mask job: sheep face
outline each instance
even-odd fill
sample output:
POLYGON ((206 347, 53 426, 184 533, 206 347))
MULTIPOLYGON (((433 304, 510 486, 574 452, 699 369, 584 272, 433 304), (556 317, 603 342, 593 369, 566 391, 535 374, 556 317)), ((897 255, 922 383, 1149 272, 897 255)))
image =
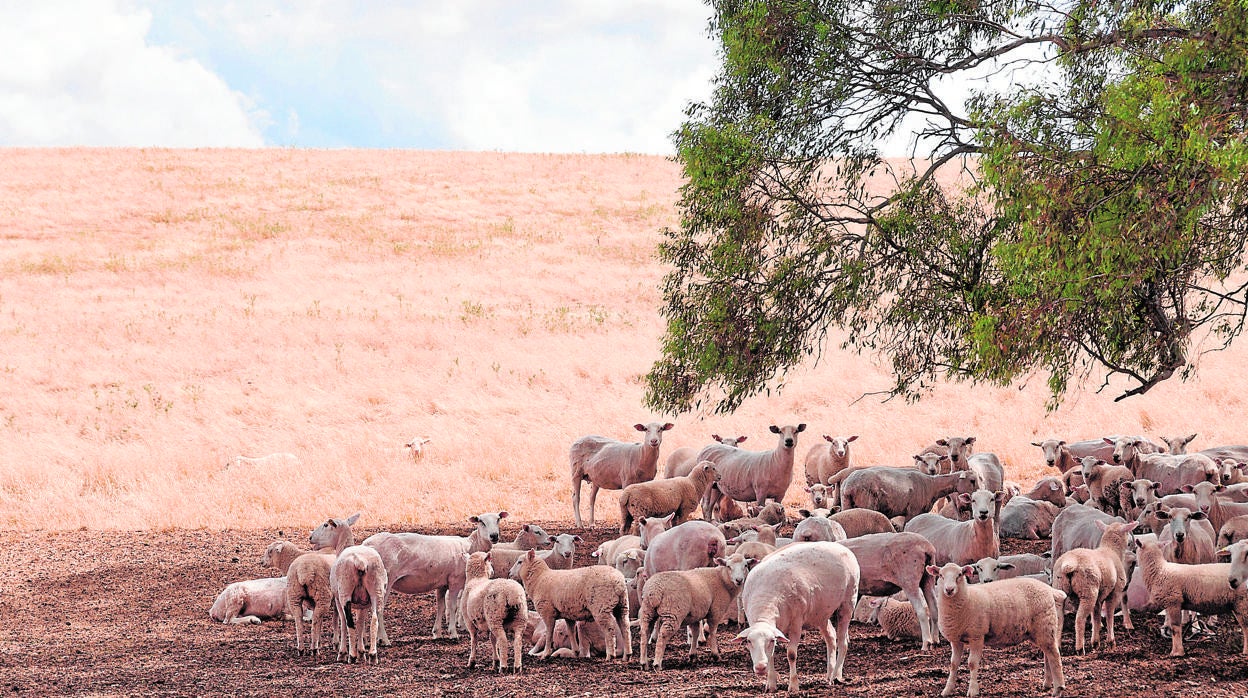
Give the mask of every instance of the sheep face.
POLYGON ((659 534, 671 528, 671 526, 674 514, 662 518, 648 517, 642 520, 638 525, 639 536, 642 550, 648 548, 650 541, 659 534))
POLYGON ((805 430, 806 425, 803 423, 795 426, 789 425, 782 427, 775 425, 771 425, 769 429, 772 433, 779 435, 779 445, 785 449, 790 450, 796 446, 797 440, 797 434, 805 430))
POLYGON ((748 575, 749 570, 758 562, 752 558, 747 558, 739 553, 735 553, 727 558, 718 557, 714 560, 716 565, 727 568, 730 581, 738 588, 742 587, 748 575))
POLYGON ((468 520, 477 525, 477 533, 492 543, 497 543, 500 537, 499 522, 508 516, 508 512, 504 511, 496 513, 485 513, 469 517, 468 520))
POLYGON ((1194 495, 1197 509, 1207 514, 1209 513, 1213 503, 1214 495, 1224 489, 1220 483, 1202 482, 1194 484, 1187 484, 1182 486, 1181 490, 1186 493, 1190 493, 1194 495))
POLYGON ((770 624, 760 623, 743 630, 736 636, 749 650, 754 673, 759 676, 767 677, 774 660, 773 656, 777 644, 786 645, 790 640, 779 630, 770 624))
POLYGON ((648 447, 654 449, 658 449, 662 443, 663 432, 672 429, 674 425, 671 423, 658 424, 656 421, 648 424, 635 424, 634 428, 639 431, 644 432, 643 443, 648 447))
POLYGON ((1066 444, 1065 440, 1051 439, 1047 439, 1040 442, 1031 442, 1031 445, 1039 447, 1042 450, 1044 459, 1047 465, 1051 467, 1058 467, 1057 464, 1061 450, 1066 444))
POLYGON ((912 456, 916 462, 916 468, 921 472, 930 476, 934 476, 940 474, 940 463, 950 460, 946 455, 927 452, 912 456))
POLYGON ((997 504, 1004 499, 1004 492, 993 492, 981 489, 971 493, 959 493, 958 502, 963 506, 969 506, 971 511, 971 519, 976 520, 987 520, 994 517, 997 504))
POLYGON ((1138 439, 1131 437, 1120 437, 1117 439, 1104 438, 1105 442, 1114 446, 1113 457, 1114 463, 1119 464, 1125 463, 1133 459, 1137 454, 1137 447, 1140 443, 1138 439))
POLYGON ((334 548, 341 536, 341 528, 348 528, 358 520, 361 514, 357 513, 345 519, 335 518, 329 518, 312 531, 309 537, 310 543, 313 549, 334 548))
POLYGON ((824 439, 831 444, 831 452, 836 458, 841 459, 845 458, 849 451, 849 443, 859 438, 858 435, 854 435, 846 437, 824 435, 824 439))
POLYGON ((553 539, 554 543, 551 549, 555 552, 551 554, 567 559, 571 559, 575 553, 575 544, 583 539, 579 536, 565 533, 557 535, 553 539))
POLYGON ((1133 506, 1137 508, 1143 508, 1149 504, 1157 498, 1160 484, 1147 479, 1138 479, 1128 483, 1126 482, 1120 484, 1120 487, 1123 492, 1129 493, 1133 506))
POLYGON ((1230 569, 1228 577, 1228 583, 1232 589, 1243 589, 1248 588, 1248 541, 1242 541, 1233 544, 1219 552, 1220 556, 1227 555, 1230 559, 1230 569))
POLYGON ((948 456, 952 463, 954 469, 961 469, 973 451, 973 447, 976 437, 971 436, 969 437, 952 437, 935 441, 938 445, 946 447, 949 451, 948 456))
POLYGON ((1012 563, 998 561, 994 558, 988 557, 980 560, 972 565, 980 583, 984 584, 993 582, 1000 578, 1000 572, 1016 568, 1012 563))
POLYGON ((1165 521, 1176 543, 1183 543, 1188 535, 1188 525, 1190 521, 1206 520, 1207 516, 1206 512, 1200 511, 1193 512, 1184 507, 1177 507, 1171 508, 1159 507, 1154 514, 1158 519, 1165 521))
POLYGON ((1194 433, 1186 436, 1161 437, 1168 447, 1169 453, 1173 455, 1187 454, 1187 445, 1199 435, 1194 433))
POLYGON ((535 538, 537 548, 545 547, 551 545, 554 539, 540 526, 533 524, 524 524, 521 529, 532 534, 535 538))
POLYGON ((827 507, 828 499, 828 486, 821 484, 816 484, 804 489, 811 495, 812 505, 816 508, 823 508, 827 507))
POLYGON ((928 565, 926 569, 929 575, 933 576, 936 581, 936 588, 945 596, 952 597, 964 592, 969 579, 975 572, 975 567, 968 565, 963 567, 951 562, 939 568, 934 565, 928 565))

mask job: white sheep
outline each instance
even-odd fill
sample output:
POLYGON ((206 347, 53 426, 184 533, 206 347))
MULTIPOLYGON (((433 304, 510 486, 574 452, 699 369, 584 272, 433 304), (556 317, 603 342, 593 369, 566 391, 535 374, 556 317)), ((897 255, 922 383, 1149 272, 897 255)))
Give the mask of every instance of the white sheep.
POLYGON ((403 446, 410 458, 414 460, 418 460, 423 457, 425 450, 424 446, 432 441, 430 437, 417 436, 406 442, 403 446))
POLYGON ((935 501, 954 492, 969 493, 979 488, 978 476, 972 472, 962 471, 938 475, 928 475, 912 468, 872 467, 850 473, 841 484, 840 504, 843 511, 855 508, 865 508, 878 511, 890 518, 902 516, 909 520, 930 510, 935 501))
POLYGON ((1098 459, 1089 457, 1082 459, 1081 470, 1085 483, 1089 488, 1092 502, 1099 508, 1108 513, 1115 514, 1123 513, 1130 507, 1122 502, 1121 485, 1132 482, 1136 477, 1131 470, 1124 466, 1114 466, 1098 459))
POLYGON ((986 557, 979 560, 972 565, 976 571, 976 576, 979 583, 989 583, 999 580, 1033 575, 1045 572, 1049 568, 1050 558, 1039 555, 1026 553, 998 557, 986 557))
POLYGON ((769 526, 787 523, 787 517, 784 506, 779 501, 772 501, 757 510, 757 514, 747 518, 736 519, 719 524, 720 530, 727 536, 736 536, 747 530, 751 530, 760 526, 769 526))
POLYGON ((1161 440, 1167 444, 1168 449, 1168 453, 1176 455, 1186 454, 1188 444, 1197 438, 1198 433, 1194 433, 1184 436, 1162 436, 1161 440))
MULTIPOLYGON (((738 500, 726 496, 721 495, 712 513, 712 521, 716 523, 721 523, 747 517, 738 500)), ((716 488, 716 484, 712 483, 709 487, 716 488)))
MULTIPOLYGON (((552 570, 531 550, 521 560, 520 575, 526 592, 547 628, 553 628, 556 618, 562 618, 570 622, 593 620, 606 639, 608 657, 616 656, 616 633, 623 637, 622 655, 626 662, 631 656, 631 627, 629 622, 628 595, 625 579, 617 569, 597 565, 567 570, 552 570)), ((550 632, 541 656, 546 659, 552 651, 550 632)))
POLYGON ((288 611, 295 621, 297 651, 301 656, 305 653, 303 643, 305 607, 311 611, 311 636, 308 652, 314 655, 319 654, 321 630, 321 618, 323 614, 332 612, 331 623, 337 640, 337 626, 330 577, 332 564, 339 552, 355 544, 350 526, 358 520, 360 513, 344 519, 331 518, 314 529, 310 536, 310 542, 315 550, 297 558, 291 563, 287 573, 287 599, 288 611))
POLYGON ((646 580, 638 616, 640 623, 640 662, 643 668, 647 665, 650 630, 652 626, 657 630, 653 667, 661 671, 666 646, 678 629, 688 628, 690 632, 690 659, 696 655, 697 647, 696 632, 701 622, 705 621, 711 655, 718 661, 720 657, 717 629, 736 610, 736 599, 747 577, 748 569, 757 562, 738 553, 730 556, 714 558, 715 567, 660 572, 646 580))
MULTIPOLYGON (((806 484, 811 487, 827 483, 828 478, 852 465, 850 443, 858 439, 858 435, 842 436, 833 436, 824 434, 823 438, 826 443, 817 443, 808 451, 804 461, 806 484)), ((816 507, 823 506, 816 503, 816 507)))
POLYGON ((264 620, 281 619, 285 614, 287 606, 286 595, 287 581, 285 577, 278 577, 242 581, 231 583, 217 596, 209 611, 210 617, 215 621, 230 624, 259 624, 264 620))
POLYGON ((751 571, 741 592, 741 600, 749 626, 736 636, 748 646, 754 673, 765 678, 767 692, 775 692, 778 676, 775 665, 774 651, 777 643, 786 645, 789 668, 788 692, 793 693, 799 689, 797 674, 797 654, 803 628, 817 629, 823 637, 827 653, 827 683, 844 682, 843 667, 848 652, 849 628, 856 602, 860 571, 855 555, 842 544, 834 542, 812 542, 782 548, 766 558, 751 571))
POLYGON ((818 483, 803 488, 805 492, 810 493, 813 508, 829 508, 836 503, 829 500, 830 487, 824 484, 818 483))
POLYGON ((910 602, 890 597, 875 597, 870 599, 869 605, 876 623, 880 626, 886 637, 891 641, 902 639, 919 639, 922 634, 922 627, 914 607, 910 602))
MULTIPOLYGON (((1078 548, 1067 552, 1053 562, 1052 587, 1078 599, 1075 621, 1075 648, 1079 653, 1085 650, 1085 625, 1090 616, 1092 625, 1091 643, 1096 646, 1100 641, 1100 623, 1103 616, 1106 620, 1106 641, 1112 648, 1115 644, 1113 617, 1121 605, 1128 580, 1125 563, 1129 535, 1136 527, 1136 522, 1107 524, 1097 520, 1096 525, 1104 532, 1096 549, 1078 548)), ((1124 608, 1124 626, 1131 628, 1129 610, 1124 608)))
POLYGON ((636 549, 644 551, 639 535, 626 535, 605 541, 599 545, 597 549, 589 555, 597 560, 597 564, 616 567, 619 555, 627 550, 636 549))
POLYGON ((619 499, 621 518, 621 535, 629 533, 634 521, 649 517, 660 517, 673 514, 673 524, 678 525, 690 519, 704 497, 709 486, 719 480, 720 476, 714 464, 708 461, 700 462, 685 476, 631 484, 624 488, 619 499))
POLYGON ((1200 564, 1216 562, 1216 550, 1215 546, 1217 535, 1204 512, 1192 510, 1186 507, 1172 507, 1158 506, 1155 511, 1155 517, 1166 524, 1158 536, 1159 541, 1173 541, 1174 545, 1163 548, 1168 561, 1186 564, 1200 564))
POLYGON ((917 636, 922 638, 924 651, 938 641, 937 624, 938 612, 932 578, 926 571, 927 567, 935 564, 936 552, 932 543, 919 534, 902 532, 870 534, 846 540, 841 543, 854 554, 860 568, 859 593, 881 596, 902 592, 915 611, 917 622, 921 622, 921 630, 917 636))
POLYGON ((1241 654, 1248 655, 1248 594, 1229 584, 1231 565, 1226 563, 1196 564, 1190 565, 1167 562, 1163 557, 1162 544, 1149 540, 1139 540, 1138 567, 1149 596, 1144 608, 1150 610, 1165 610, 1166 623, 1171 633, 1171 657, 1180 657, 1185 655, 1181 624, 1181 612, 1185 610, 1208 614, 1233 613, 1241 628, 1242 638, 1241 654))
MULTIPOLYGON (((664 470, 664 477, 669 478, 686 476, 698 462, 697 455, 702 447, 681 447, 674 450, 667 459, 664 470)), ((731 447, 736 447, 747 440, 748 436, 732 437, 722 437, 714 433, 711 439, 720 444, 731 447)))
POLYGON ((377 648, 379 625, 379 610, 384 600, 388 581, 385 567, 376 549, 362 545, 354 545, 344 549, 338 554, 331 567, 329 579, 338 620, 338 658, 341 659, 345 649, 348 663, 356 662, 360 653, 364 651, 366 663, 371 660, 375 665, 378 661, 377 648), (368 635, 370 643, 366 652, 363 638, 364 628, 363 618, 357 618, 353 605, 362 613, 367 612, 368 635))
POLYGON ((895 529, 890 519, 879 512, 868 509, 852 509, 844 511, 836 511, 829 516, 830 520, 840 525, 844 531, 847 538, 852 538, 877 533, 893 533, 895 529))
POLYGON ((955 694, 958 673, 965 649, 969 645, 968 667, 970 674, 967 697, 979 695, 978 674, 985 645, 993 648, 1011 646, 1028 639, 1043 652, 1045 673, 1043 687, 1051 689, 1051 695, 1059 696, 1065 683, 1060 653, 1061 618, 1058 609, 1067 595, 1036 580, 1024 578, 1004 580, 988 585, 969 585, 968 578, 975 570, 971 567, 948 563, 942 567, 930 566, 927 572, 935 577, 938 594, 940 631, 952 647, 949 676, 941 695, 946 697, 955 694))
POLYGON ((494 572, 486 552, 465 553, 465 585, 462 598, 464 618, 470 642, 468 666, 472 669, 475 659, 478 634, 489 633, 492 640, 490 669, 497 663, 499 674, 507 668, 508 631, 512 634, 514 650, 513 672, 522 672, 522 645, 528 626, 527 596, 523 587, 512 579, 490 579, 494 572))
POLYGON ((725 496, 742 501, 751 501, 760 507, 770 500, 782 501, 792 480, 794 455, 798 434, 806 429, 805 424, 783 426, 771 425, 768 429, 778 437, 776 447, 765 451, 756 451, 727 447, 719 444, 708 446, 698 454, 698 461, 708 460, 714 462, 720 475, 716 488, 708 491, 708 497, 702 502, 704 519, 708 521, 720 498, 725 496))
POLYGON ((838 523, 828 518, 830 512, 824 508, 813 512, 806 510, 800 510, 806 517, 797 524, 792 535, 793 542, 834 541, 844 541, 848 537, 844 528, 838 523))
POLYGON ((1120 483, 1120 495, 1122 503, 1126 508, 1125 517, 1131 519, 1138 519, 1142 510, 1157 499, 1159 495, 1159 484, 1146 478, 1138 478, 1126 483, 1120 483))
POLYGON ((541 526, 534 524, 523 524, 517 533, 516 537, 513 542, 496 543, 491 546, 491 551, 498 550, 519 550, 540 549, 552 544, 552 538, 541 526))
MULTIPOLYGON (((999 521, 999 535, 1004 538, 1035 540, 1050 537, 1054 521, 1062 509, 1050 501, 1036 500, 1023 495, 1012 498, 1002 506, 998 515, 999 521)), ((1062 497, 1063 505, 1066 499, 1062 497)))
POLYGON ((1224 522, 1218 532, 1218 536, 1216 546, 1219 550, 1227 547, 1242 540, 1248 539, 1248 515, 1241 515, 1232 517, 1224 522))
POLYGON ((264 468, 275 468, 281 466, 300 466, 300 459, 294 454, 286 452, 280 453, 274 453, 258 457, 250 457, 242 455, 235 455, 227 461, 225 468, 235 467, 264 468))
POLYGON ((261 559, 261 565, 268 567, 272 567, 278 570, 282 575, 286 574, 293 560, 309 551, 302 549, 290 541, 279 540, 271 543, 266 549, 261 559))
POLYGON ((476 526, 468 537, 427 535, 416 533, 377 533, 364 540, 363 544, 377 549, 385 565, 389 581, 387 593, 380 610, 380 639, 383 645, 390 646, 385 619, 385 605, 394 593, 412 594, 435 593, 435 612, 433 637, 441 638, 444 615, 450 638, 459 639, 458 607, 464 581, 464 567, 462 554, 489 550, 499 539, 499 521, 509 515, 506 511, 494 513, 484 513, 467 518, 476 526))
MULTIPOLYGON (((1048 439, 1041 441, 1032 441, 1031 445, 1038 447, 1042 450, 1044 459, 1048 466, 1057 468, 1063 473, 1079 468, 1079 457, 1072 453, 1065 440, 1055 439, 1048 439)), ((1095 442, 1100 445, 1100 439, 1095 442)))
POLYGON ((904 531, 921 534, 934 544, 937 555, 937 565, 949 562, 968 565, 984 557, 997 557, 1000 553, 999 537, 995 525, 995 510, 1005 495, 1001 492, 993 492, 982 489, 970 494, 958 494, 960 503, 971 506, 971 520, 963 522, 953 520, 937 514, 926 513, 909 520, 904 531))
POLYGON ((600 489, 622 489, 634 483, 652 480, 656 475, 660 448, 664 432, 673 428, 673 424, 652 422, 647 424, 635 424, 634 429, 645 433, 641 443, 628 443, 594 435, 584 436, 573 443, 570 449, 570 462, 574 523, 578 528, 582 527, 580 507, 581 486, 583 481, 590 483, 589 511, 588 524, 594 526, 596 498, 600 489))

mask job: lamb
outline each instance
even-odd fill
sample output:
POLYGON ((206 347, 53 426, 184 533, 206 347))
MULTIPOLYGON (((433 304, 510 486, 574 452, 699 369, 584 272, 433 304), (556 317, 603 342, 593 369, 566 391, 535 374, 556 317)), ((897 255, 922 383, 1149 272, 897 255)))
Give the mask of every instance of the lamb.
POLYGON ((1193 511, 1185 507, 1177 507, 1169 508, 1160 505, 1155 512, 1156 517, 1167 525, 1158 535, 1158 542, 1173 541, 1173 545, 1162 548, 1168 561, 1185 564, 1204 564, 1216 562, 1215 545, 1216 535, 1204 511, 1193 511))
POLYGON ((522 644, 528 625, 528 602, 524 588, 512 579, 490 579, 493 571, 487 552, 464 554, 465 568, 465 583, 463 597, 463 613, 470 643, 468 666, 472 668, 476 656, 477 635, 488 632, 493 640, 490 665, 491 670, 497 662, 499 674, 507 668, 508 631, 512 634, 514 649, 512 667, 514 672, 522 672, 522 644))
POLYGON ((711 484, 719 481, 721 477, 715 465, 707 460, 697 464, 687 476, 631 484, 624 488, 619 500, 622 521, 620 531, 621 535, 629 533, 636 519, 674 514, 673 523, 678 525, 688 520, 711 484))
POLYGON ((855 472, 844 480, 841 490, 841 506, 843 511, 857 507, 875 510, 890 518, 903 515, 907 521, 929 510, 937 499, 955 492, 969 492, 978 489, 977 475, 963 471, 941 475, 929 476, 912 469, 874 467, 855 472))
MULTIPOLYGON (((726 551, 726 539, 717 527, 705 521, 693 520, 664 531, 649 541, 643 567, 650 578, 663 571, 684 570, 712 566, 715 557, 722 557, 726 551)), ((644 596, 644 585, 642 591, 644 596)))
POLYGON ((951 462, 947 453, 936 453, 929 450, 913 456, 915 463, 915 468, 928 475, 946 474, 952 471, 952 467, 951 462))
POLYGON ((341 550, 331 566, 329 581, 332 592, 338 627, 338 659, 342 657, 345 644, 348 664, 356 662, 360 652, 364 650, 362 618, 356 618, 351 604, 359 605, 361 612, 367 604, 370 645, 365 656, 365 662, 378 663, 377 649, 379 622, 379 609, 384 599, 388 580, 385 567, 379 554, 375 549, 364 545, 354 545, 341 550))
POLYGON ((819 483, 811 485, 804 488, 804 490, 811 495, 811 500, 813 508, 830 508, 829 496, 830 490, 829 486, 819 483))
POLYGON ((285 577, 275 577, 235 582, 228 585, 216 598, 209 611, 212 620, 228 624, 260 624, 264 620, 281 619, 286 612, 287 604, 287 581, 285 577))
POLYGON ((827 483, 829 477, 851 466, 851 458, 850 443, 858 439, 858 435, 844 436, 833 436, 824 434, 823 438, 827 443, 817 443, 808 451, 804 463, 807 486, 812 486, 827 483))
POLYGON ((776 691, 778 676, 775 666, 774 651, 777 643, 786 645, 789 668, 788 692, 793 693, 799 689, 797 674, 797 653, 804 627, 817 629, 823 637, 827 651, 827 683, 844 682, 843 667, 848 648, 850 623, 856 601, 860 572, 856 558, 843 544, 834 542, 812 542, 780 549, 758 564, 750 573, 741 592, 741 599, 749 625, 736 636, 748 646, 755 674, 766 677, 766 691, 776 691))
POLYGON ((380 607, 379 638, 383 645, 390 646, 385 619, 385 605, 393 593, 414 594, 435 592, 435 613, 433 637, 441 638, 444 615, 450 638, 459 639, 458 607, 464 581, 463 554, 489 550, 499 537, 499 521, 509 514, 504 511, 495 513, 484 513, 467 518, 476 526, 468 537, 427 535, 416 533, 377 533, 364 540, 362 544, 375 548, 381 556, 387 572, 388 582, 387 594, 380 607))
POLYGON ((989 557, 982 558, 973 564, 979 583, 989 583, 1002 579, 1008 579, 1042 573, 1046 572, 1051 558, 1033 554, 1004 555, 999 558, 989 557))
POLYGON ((926 573, 927 566, 935 564, 936 552, 932 543, 919 534, 903 532, 872 534, 846 540, 840 543, 853 553, 859 565, 859 593, 871 595, 887 595, 900 592, 905 594, 921 623, 922 631, 918 636, 922 638, 924 651, 928 649, 937 641, 937 609, 932 577, 926 573))
MULTIPOLYGON (((697 455, 701 449, 692 447, 681 447, 674 450, 669 456, 665 464, 664 477, 669 478, 686 476, 698 462, 697 455)), ((722 437, 718 435, 712 435, 712 439, 716 442, 731 447, 737 447, 748 438, 747 436, 733 437, 722 437)))
POLYGON ((293 560, 309 551, 303 549, 288 541, 278 540, 270 544, 260 560, 263 566, 276 568, 282 575, 286 574, 293 560))
POLYGON ((1168 449, 1168 453, 1175 455, 1187 454, 1187 445, 1197 438, 1198 434, 1194 433, 1186 436, 1180 436, 1160 437, 1167 445, 1168 449))
POLYGON ((895 641, 901 639, 920 639, 922 632, 922 626, 919 620, 914 607, 911 603, 890 597, 871 599, 870 606, 874 611, 876 621, 890 641, 895 641))
POLYGON ((997 557, 1000 553, 999 537, 994 524, 994 511, 1004 495, 1000 492, 991 492, 987 490, 978 490, 971 494, 959 494, 958 498, 964 504, 969 504, 972 512, 972 520, 964 522, 951 520, 938 514, 927 513, 914 518, 906 524, 905 531, 921 534, 933 543, 937 552, 937 565, 952 561, 964 566, 985 557, 997 557))
MULTIPOLYGON (((575 543, 582 541, 581 537, 570 534, 560 534, 554 537, 554 543, 551 549, 546 551, 535 551, 538 559, 544 560, 550 569, 559 570, 574 569, 575 543)), ((520 580, 521 563, 529 551, 520 551, 519 555, 513 559, 509 569, 508 577, 514 580, 520 580)), ((494 562, 491 549, 491 565, 494 562)))
POLYGON ((332 588, 330 584, 331 567, 336 556, 355 542, 350 527, 361 515, 357 513, 345 519, 331 518, 317 527, 310 535, 310 542, 314 549, 322 549, 298 557, 290 564, 287 574, 287 610, 295 620, 297 652, 301 655, 305 653, 303 644, 304 624, 303 613, 305 606, 311 609, 311 637, 308 652, 314 655, 319 654, 321 633, 320 626, 322 615, 334 608, 332 588))
POLYGON ((1242 638, 1241 655, 1248 655, 1248 595, 1229 583, 1232 564, 1222 563, 1186 565, 1168 562, 1163 558, 1162 543, 1141 539, 1138 555, 1138 564, 1148 595, 1147 608, 1165 610, 1166 623, 1171 633, 1171 657, 1181 657, 1185 654, 1181 624, 1181 611, 1185 610, 1208 614, 1233 613, 1241 628, 1242 638))
MULTIPOLYGON (((553 628, 556 618, 562 618, 570 622, 594 620, 606 640, 608 657, 616 656, 616 632, 623 638, 622 655, 626 662, 631 655, 631 627, 629 622, 628 593, 625 578, 614 568, 596 565, 567 570, 551 570, 544 561, 538 558, 535 551, 528 551, 521 561, 520 575, 526 592, 547 628, 553 628)), ((551 653, 551 638, 549 632, 540 658, 546 659, 551 653)))
POLYGON ((1085 505, 1067 505, 1055 519, 1052 534, 1052 560, 1058 560, 1065 552, 1078 548, 1093 548, 1098 545, 1103 531, 1094 523, 1099 520, 1104 523, 1123 523, 1122 519, 1085 505))
POLYGON ((769 499, 782 501, 792 480, 794 453, 798 434, 806 429, 806 424, 781 426, 771 425, 769 430, 778 436, 777 447, 766 451, 752 451, 724 446, 717 444, 706 447, 698 454, 698 461, 709 460, 715 464, 721 476, 716 489, 710 490, 702 505, 705 520, 709 518, 720 498, 725 496, 742 501, 752 501, 761 507, 769 499))
POLYGON ((875 533, 890 533, 896 532, 889 518, 879 512, 868 509, 852 509, 833 513, 829 518, 843 528, 847 539, 875 533))
MULTIPOLYGON (((705 621, 711 655, 718 661, 720 657, 717 629, 735 610, 737 597, 747 577, 748 569, 756 562, 738 553, 727 558, 715 557, 715 567, 661 572, 646 580, 639 613, 640 629, 640 661, 643 668, 647 665, 650 628, 658 620, 653 667, 661 671, 665 648, 675 632, 683 627, 688 628, 692 639, 701 622, 705 621)), ((690 657, 695 656, 697 643, 695 638, 690 642, 690 657)))
POLYGON ((1083 459, 1081 467, 1084 481, 1088 486, 1091 493, 1091 501, 1099 508, 1108 513, 1117 514, 1124 512, 1128 507, 1121 502, 1120 484, 1132 482, 1135 478, 1131 470, 1123 466, 1112 466, 1100 460, 1088 457, 1083 459))
MULTIPOLYGON (((811 515, 799 522, 794 531, 792 537, 794 542, 829 541, 844 541, 847 537, 846 532, 840 524, 831 520, 825 515, 811 515)), ((825 512, 828 510, 819 510, 825 512)))
POLYGON ((599 565, 617 566, 617 561, 620 555, 626 551, 633 549, 644 551, 640 536, 632 535, 626 535, 615 539, 604 541, 590 556, 597 559, 599 565))
POLYGON ((1061 509, 1050 501, 1039 501, 1020 495, 1009 500, 999 511, 999 535, 1003 538, 1034 540, 1051 537, 1053 524, 1061 509))
POLYGON ((1001 647, 1017 644, 1027 639, 1038 647, 1044 655, 1045 677, 1043 686, 1050 689, 1053 696, 1059 696, 1065 684, 1060 653, 1061 618, 1057 609, 1067 595, 1036 580, 1021 578, 1005 580, 989 585, 969 585, 967 579, 974 569, 949 563, 942 567, 928 566, 928 573, 937 578, 940 609, 939 627, 952 648, 949 676, 941 696, 951 696, 955 692, 957 676, 965 646, 970 645, 969 661, 970 677, 967 695, 973 697, 979 694, 978 673, 984 646, 1001 647))
MULTIPOLYGON (((1085 624, 1090 614, 1092 626, 1091 643, 1095 645, 1100 643, 1100 621, 1103 616, 1107 621, 1106 640, 1111 647, 1115 645, 1113 618, 1119 607, 1123 605, 1123 596, 1128 580, 1124 559, 1128 543, 1128 536, 1136 527, 1136 522, 1107 524, 1099 520, 1095 523, 1103 532, 1098 547, 1094 549, 1080 548, 1068 551, 1054 561, 1052 583, 1054 588, 1078 599, 1075 621, 1075 648, 1082 653, 1085 649, 1085 624)), ((1131 629, 1129 612, 1124 609, 1124 625, 1131 629)))
POLYGON ((1220 550, 1229 546, 1242 540, 1248 539, 1248 515, 1239 515, 1226 520, 1220 528, 1219 527, 1216 547, 1220 550))
POLYGON ((1144 508, 1157 499, 1158 495, 1159 484, 1145 478, 1138 478, 1128 483, 1120 483, 1120 499, 1126 509, 1124 513, 1127 519, 1138 519, 1141 512, 1144 508))
POLYGON ((432 442, 430 437, 417 436, 405 443, 403 447, 407 452, 409 458, 413 460, 418 460, 422 458, 425 452, 424 445, 432 442))
POLYGON ((634 483, 652 480, 656 476, 659 452, 664 432, 673 428, 673 424, 652 422, 647 424, 635 424, 634 429, 645 433, 641 443, 626 443, 594 435, 584 436, 573 443, 570 450, 570 464, 572 487, 572 502, 575 526, 583 528, 580 509, 581 484, 584 480, 590 483, 589 513, 588 522, 590 526, 594 525, 596 497, 600 489, 622 489, 634 483))

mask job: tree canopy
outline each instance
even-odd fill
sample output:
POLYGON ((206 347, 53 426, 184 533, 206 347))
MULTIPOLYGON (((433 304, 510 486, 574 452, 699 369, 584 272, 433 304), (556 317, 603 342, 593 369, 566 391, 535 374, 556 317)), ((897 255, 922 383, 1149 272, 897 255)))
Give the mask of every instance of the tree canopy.
POLYGON ((663 287, 666 328, 662 355, 648 375, 647 403, 676 413, 707 405, 729 412, 797 365, 822 353, 833 329, 844 347, 888 356, 895 379, 889 393, 917 399, 937 380, 969 380, 1001 385, 1044 374, 1056 406, 1066 391, 1091 379, 1124 376, 1130 384, 1119 400, 1191 371, 1191 351, 1224 348, 1243 330, 1248 288, 1244 272, 1248 96, 1248 8, 1243 0, 1034 2, 1026 0, 715 0, 710 32, 720 41, 721 62, 711 103, 692 104, 674 139, 684 173, 679 228, 665 230, 659 256, 671 266, 663 287), (881 142, 917 122, 910 159, 900 162, 881 156, 881 142))

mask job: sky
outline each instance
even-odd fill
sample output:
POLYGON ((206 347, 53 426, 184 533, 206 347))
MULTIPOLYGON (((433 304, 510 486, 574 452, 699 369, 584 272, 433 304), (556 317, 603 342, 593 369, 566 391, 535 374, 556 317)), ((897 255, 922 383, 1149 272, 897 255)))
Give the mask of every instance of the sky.
POLYGON ((0 146, 43 146, 396 148, 591 153, 672 153, 671 137, 690 102, 708 100, 717 63, 716 45, 708 36, 709 7, 699 0, 415 0, 404 2, 246 0, 239 2, 193 2, 189 0, 0 0, 0 146))

